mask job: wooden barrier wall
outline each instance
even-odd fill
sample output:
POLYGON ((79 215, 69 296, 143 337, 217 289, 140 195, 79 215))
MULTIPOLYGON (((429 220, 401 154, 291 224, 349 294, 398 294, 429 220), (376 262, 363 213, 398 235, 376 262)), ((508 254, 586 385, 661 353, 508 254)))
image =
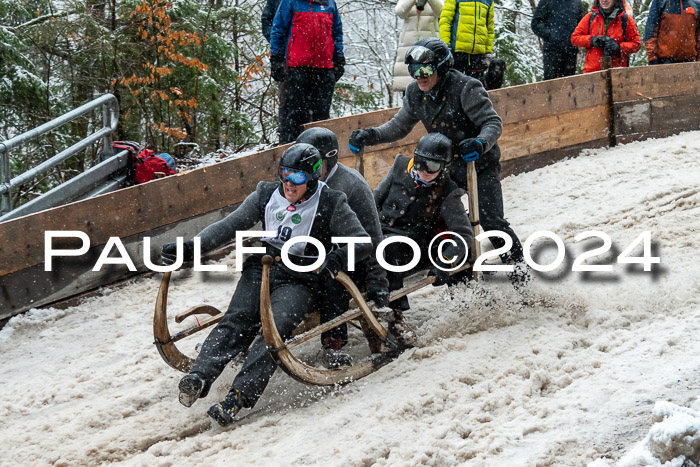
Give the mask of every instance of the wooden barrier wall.
MULTIPOLYGON (((31 215, 0 223, 0 320, 30 308, 46 304, 118 280, 131 274, 122 266, 107 267, 100 273, 91 270, 109 237, 120 237, 138 268, 143 268, 140 249, 145 236, 153 237, 152 256, 157 259, 160 245, 178 236, 191 237, 205 226, 227 214, 253 190, 259 180, 273 180, 277 161, 286 145, 31 215), (47 230, 79 230, 89 234, 91 250, 82 257, 55 259, 52 273, 44 271, 44 243, 47 230)), ((578 154, 582 148, 598 147, 700 128, 700 95, 696 84, 700 63, 690 63, 626 69, 618 69, 491 91, 490 96, 505 126, 500 142, 504 175, 533 169, 564 157, 578 154)), ((398 109, 388 109, 313 124, 327 126, 337 134, 341 146, 340 157, 344 164, 361 169, 370 184, 375 186, 387 172, 397 153, 410 154, 425 131, 420 124, 405 138, 395 143, 366 148, 362 158, 352 155, 346 145, 352 130, 380 125, 390 119, 398 109)), ((54 248, 78 247, 75 243, 54 241, 54 248)))

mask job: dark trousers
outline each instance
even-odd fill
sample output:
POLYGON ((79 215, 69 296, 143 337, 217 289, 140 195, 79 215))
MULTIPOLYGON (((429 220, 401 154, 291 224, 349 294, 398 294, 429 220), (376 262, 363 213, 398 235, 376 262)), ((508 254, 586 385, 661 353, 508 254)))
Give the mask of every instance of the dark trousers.
MULTIPOLYGON (((413 237, 421 247, 421 257, 419 263, 411 270, 404 272, 397 272, 387 271, 387 278, 389 282, 389 291, 400 290, 403 286, 403 279, 419 270, 427 268, 431 265, 426 246, 428 242, 422 242, 413 237)), ((409 263, 413 260, 414 254, 413 250, 409 245, 404 242, 395 242, 388 245, 384 252, 386 262, 392 265, 399 266, 403 266, 409 263)), ((406 295, 394 301, 390 302, 390 307, 395 310, 399 310, 404 311, 410 309, 409 299, 406 295)), ((384 238, 389 238, 398 234, 385 233, 384 238)))
POLYGON ((487 90, 500 89, 503 85, 506 66, 505 61, 499 58, 490 58, 484 54, 477 54, 475 55, 463 53, 454 53, 454 68, 468 76, 478 79, 487 90))
MULTIPOLYGON (((513 244, 510 251, 500 256, 501 260, 506 264, 512 264, 524 261, 522 244, 504 216, 503 199, 500 177, 501 165, 497 162, 485 162, 482 158, 476 162, 477 182, 477 190, 479 201, 479 213, 481 226, 484 231, 497 230, 506 233, 512 240, 513 244)), ((462 188, 467 189, 466 163, 458 159, 452 163, 450 174, 454 181, 462 188)), ((505 246, 505 241, 496 237, 491 237, 490 240, 495 249, 505 246)), ((501 150, 497 146, 492 150, 501 150)))
MULTIPOLYGON (((276 83, 278 84, 279 105, 278 112, 278 122, 282 122, 287 120, 287 101, 288 97, 287 86, 287 80, 276 83)), ((281 134, 282 129, 281 125, 278 125, 278 138, 281 144, 282 132, 281 134)))
MULTIPOLYGON (((336 280, 328 280, 324 286, 325 291, 320 298, 320 323, 322 324, 346 312, 349 308, 350 294, 341 283, 336 280)), ((346 272, 361 291, 372 288, 387 287, 386 275, 373 256, 355 264, 355 272, 346 272)), ((348 336, 346 323, 321 334, 323 347, 338 349, 347 343, 348 336)))
POLYGON ((335 82, 333 69, 324 69, 305 67, 293 67, 287 69, 285 92, 286 93, 285 102, 286 111, 284 116, 280 113, 279 132, 280 144, 293 142, 303 130, 303 124, 316 121, 329 119, 330 109, 335 82))
MULTIPOLYGON (((241 393, 240 401, 247 407, 253 407, 262 394, 277 366, 267 350, 263 336, 257 336, 261 327, 260 314, 260 292, 262 267, 258 256, 251 256, 246 261, 244 269, 228 308, 223 318, 207 337, 191 370, 202 375, 206 382, 203 394, 207 393, 211 385, 235 356, 250 347, 247 357, 241 370, 234 379, 231 389, 238 389, 241 393)), ((307 314, 312 310, 318 290, 318 282, 304 281, 287 273, 280 267, 273 265, 270 276, 270 285, 271 304, 276 326, 282 339, 288 339, 307 314)))
POLYGON ((478 80, 486 87, 485 79, 489 64, 489 62, 485 55, 481 54, 474 55, 470 54, 457 52, 458 53, 454 53, 454 69, 455 69, 465 74, 478 80))
POLYGON ((545 50, 543 53, 544 80, 548 80, 563 77, 575 75, 576 69, 577 49, 568 50, 556 49, 552 49, 550 50, 545 50))

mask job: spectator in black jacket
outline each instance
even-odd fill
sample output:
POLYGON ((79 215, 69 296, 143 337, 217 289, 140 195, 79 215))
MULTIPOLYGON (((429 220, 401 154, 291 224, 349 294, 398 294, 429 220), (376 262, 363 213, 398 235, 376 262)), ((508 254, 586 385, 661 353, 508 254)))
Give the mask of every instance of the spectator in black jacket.
POLYGON ((536 35, 543 40, 543 63, 545 80, 574 75, 576 71, 576 61, 578 49, 571 44, 571 35, 578 24, 585 14, 585 7, 580 0, 541 0, 535 10, 531 23, 531 28, 536 35))

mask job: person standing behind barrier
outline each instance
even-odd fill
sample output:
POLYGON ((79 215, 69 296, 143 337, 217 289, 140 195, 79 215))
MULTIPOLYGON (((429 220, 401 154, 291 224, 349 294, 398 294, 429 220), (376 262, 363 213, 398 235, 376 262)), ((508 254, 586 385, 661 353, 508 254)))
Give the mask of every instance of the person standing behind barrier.
POLYGON ((392 90, 398 92, 405 92, 406 88, 413 80, 409 75, 404 59, 405 53, 414 43, 420 39, 431 37, 439 37, 439 27, 438 22, 442 9, 442 0, 398 0, 395 9, 395 14, 404 21, 399 37, 399 41, 393 75, 392 90))
MULTIPOLYGON (((263 35, 270 45, 272 27, 275 15, 281 0, 267 0, 261 18, 262 31, 263 35)), ((286 88, 286 81, 282 80, 277 82, 278 90, 278 98, 279 102, 278 113, 278 122, 287 121, 286 110, 287 93, 286 88)), ((278 139, 280 128, 278 125, 278 139)))
POLYGON ((571 42, 575 47, 587 48, 583 74, 603 70, 601 61, 605 58, 609 58, 611 67, 627 67, 629 63, 629 55, 638 51, 641 47, 641 42, 635 21, 624 0, 596 0, 595 4, 592 9, 578 24, 571 37, 571 42))
POLYGON ((275 15, 271 32, 271 55, 270 60, 273 79, 277 81, 286 81, 286 115, 279 122, 280 144, 291 142, 303 131, 303 124, 329 118, 334 86, 344 73, 343 37, 342 24, 335 0, 282 0, 275 15))
POLYGON ((446 0, 439 21, 440 39, 447 43, 454 56, 454 68, 471 77, 478 79, 487 90, 501 88, 505 70, 505 62, 501 59, 493 58, 494 28, 494 15, 493 0, 446 0))
POLYGON ((686 62, 700 61, 700 27, 699 23, 700 3, 695 0, 652 0, 648 16, 644 38, 648 61, 650 65, 686 62))
POLYGON ((578 49, 571 44, 571 35, 579 22, 585 15, 585 7, 580 0, 540 0, 534 12, 531 22, 531 29, 543 42, 543 60, 544 80, 547 80, 574 75, 576 71, 576 62, 578 49))

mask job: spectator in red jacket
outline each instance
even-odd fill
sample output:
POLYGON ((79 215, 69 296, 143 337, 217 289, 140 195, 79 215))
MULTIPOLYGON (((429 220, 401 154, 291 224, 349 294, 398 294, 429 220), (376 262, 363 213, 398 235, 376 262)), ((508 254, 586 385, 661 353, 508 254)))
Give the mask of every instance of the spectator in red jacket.
POLYGON ((659 64, 700 61, 700 4, 695 0, 652 0, 646 25, 645 44, 649 65, 659 64))
POLYGON ((344 74, 343 35, 341 18, 334 0, 281 0, 273 21, 270 39, 271 55, 270 59, 272 76, 277 82, 286 81, 286 115, 280 115, 279 130, 280 143, 287 143, 295 140, 303 129, 303 124, 315 121, 328 119, 335 84, 344 74))
POLYGON ((629 62, 629 55, 638 51, 641 47, 641 42, 635 21, 624 0, 597 0, 591 12, 584 16, 572 34, 570 39, 573 46, 587 48, 583 72, 587 73, 602 70, 601 61, 604 57, 610 57, 610 67, 627 67, 629 62))

